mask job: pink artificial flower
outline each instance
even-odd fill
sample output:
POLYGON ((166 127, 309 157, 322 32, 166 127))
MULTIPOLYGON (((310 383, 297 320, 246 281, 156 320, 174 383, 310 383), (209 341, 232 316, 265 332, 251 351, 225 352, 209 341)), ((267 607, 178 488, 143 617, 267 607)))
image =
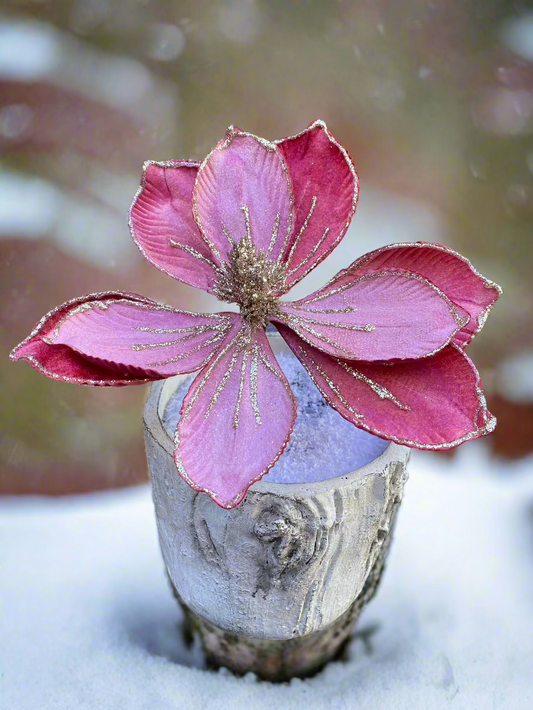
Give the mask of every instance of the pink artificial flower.
POLYGON ((355 211, 358 197, 358 177, 350 156, 319 120, 297 135, 273 143, 232 127, 202 163, 188 161, 146 162, 141 185, 130 210, 131 236, 146 259, 171 277, 216 295, 221 301, 237 303, 241 313, 197 314, 178 310, 135 294, 110 292, 92 294, 68 302, 48 313, 11 355, 13 360, 24 359, 45 375, 66 382, 97 386, 138 384, 200 370, 185 399, 175 437, 175 461, 178 472, 195 490, 206 492, 222 508, 236 507, 252 484, 261 479, 281 456, 290 438, 297 412, 296 400, 267 340, 265 327, 272 320, 327 402, 355 425, 381 437, 420 449, 446 449, 493 431, 495 419, 487 410, 477 370, 463 351, 481 327, 502 289, 479 274, 464 257, 447 247, 426 243, 402 243, 380 248, 356 260, 321 289, 298 302, 281 301, 281 297, 331 253, 344 236, 355 211))

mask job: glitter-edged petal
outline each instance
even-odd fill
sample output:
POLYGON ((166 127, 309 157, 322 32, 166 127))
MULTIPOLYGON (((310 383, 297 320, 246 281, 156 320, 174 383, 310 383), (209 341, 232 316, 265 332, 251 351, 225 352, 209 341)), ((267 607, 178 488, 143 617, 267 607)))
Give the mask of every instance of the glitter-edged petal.
POLYGON ((48 313, 37 325, 29 337, 11 352, 12 360, 25 359, 43 374, 62 381, 95 386, 112 386, 138 384, 200 369, 216 351, 237 316, 230 314, 195 314, 179 311, 137 295, 118 292, 102 292, 74 299, 48 313))
POLYGON ((207 244, 220 265, 225 261, 234 243, 238 243, 248 233, 256 249, 263 249, 274 261, 286 247, 292 227, 292 195, 289 173, 283 158, 275 144, 230 126, 224 138, 205 159, 198 172, 193 198, 196 220, 207 244))
POLYGON ((468 320, 468 314, 449 300, 439 289, 419 275, 403 271, 379 271, 350 279, 338 286, 336 282, 297 302, 282 303, 281 314, 271 319, 289 326, 310 344, 334 356, 367 361, 416 359, 431 356, 450 343, 456 333, 468 320))
POLYGON ((288 165, 293 187, 295 222, 290 242, 284 256, 288 263, 287 291, 300 280, 329 254, 343 238, 355 212, 358 196, 358 177, 352 160, 347 152, 330 134, 324 122, 316 121, 300 134, 276 142, 288 165))
POLYGON ((287 327, 278 326, 283 337, 300 360, 328 403, 347 419, 357 426, 383 438, 411 447, 430 450, 449 449, 467 441, 490 433, 496 425, 496 420, 487 409, 477 370, 466 354, 455 344, 450 345, 431 358, 393 364, 346 361, 332 357, 310 346, 287 327))
POLYGON ((216 267, 210 251, 200 233, 194 218, 192 206, 193 189, 199 167, 198 163, 187 161, 173 161, 163 162, 147 161, 144 165, 141 186, 131 206, 129 220, 132 237, 141 252, 149 262, 171 277, 209 292, 213 292, 216 278, 216 267))
POLYGON ((252 484, 262 478, 280 457, 288 442, 295 421, 297 405, 289 385, 275 358, 263 329, 258 329, 252 334, 245 323, 236 334, 235 326, 218 353, 196 377, 184 401, 175 439, 175 462, 180 475, 196 490, 205 492, 222 508, 232 508, 239 504, 252 484))
POLYGON ((392 244, 368 253, 358 259, 332 279, 327 287, 335 288, 363 275, 385 269, 398 269, 412 271, 426 278, 469 314, 470 319, 454 337, 454 342, 464 348, 483 326, 490 311, 502 292, 498 285, 482 276, 467 259, 457 252, 443 245, 421 242, 392 244))

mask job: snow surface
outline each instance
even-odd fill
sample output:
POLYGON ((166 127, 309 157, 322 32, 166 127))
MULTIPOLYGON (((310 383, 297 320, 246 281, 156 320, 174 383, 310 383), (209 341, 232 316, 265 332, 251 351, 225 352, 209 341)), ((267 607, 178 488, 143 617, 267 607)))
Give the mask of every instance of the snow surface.
MULTIPOLYGON (((329 479, 349 473, 369 463, 383 453, 389 442, 372 435, 349 422, 327 404, 297 358, 291 353, 280 352, 276 357, 290 384, 298 403, 298 412, 296 422, 289 443, 282 456, 263 480, 275 483, 305 483, 329 479)), ((182 403, 194 376, 185 380, 168 402, 165 412, 164 425, 172 440, 178 422, 182 403)))
POLYGON ((59 499, 4 499, 0 501, 0 707, 4 710, 138 710, 226 710, 303 710, 438 710, 442 708, 473 710, 531 710, 533 701, 533 460, 506 466, 484 460, 484 447, 475 441, 463 447, 454 463, 415 451, 390 559, 381 590, 363 615, 345 661, 334 663, 312 679, 281 685, 258 682, 253 674, 239 679, 226 672, 203 671, 199 649, 187 650, 179 632, 182 617, 168 587, 158 545, 149 487, 59 499))

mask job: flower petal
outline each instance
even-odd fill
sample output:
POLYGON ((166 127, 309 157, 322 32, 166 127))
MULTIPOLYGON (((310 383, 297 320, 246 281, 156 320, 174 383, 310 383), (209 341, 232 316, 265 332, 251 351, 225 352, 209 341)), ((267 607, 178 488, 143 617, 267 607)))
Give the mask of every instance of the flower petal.
POLYGON ((284 302, 281 307, 282 315, 271 318, 289 326, 308 342, 331 355, 355 360, 390 360, 415 359, 432 355, 447 345, 468 319, 468 314, 454 304, 438 289, 426 279, 416 274, 404 271, 378 271, 350 280, 339 287, 334 283, 297 302, 284 302))
POLYGON ((194 209, 198 225, 219 264, 225 261, 234 243, 248 234, 257 249, 261 248, 275 260, 287 245, 292 225, 292 195, 289 173, 282 156, 275 144, 230 126, 224 138, 205 159, 199 170, 193 195, 194 209))
POLYGON ((130 228, 133 239, 141 252, 149 262, 171 277, 209 292, 213 292, 216 278, 215 266, 211 253, 199 231, 194 218, 192 206, 193 189, 199 167, 198 163, 187 161, 173 161, 163 162, 147 161, 144 165, 141 186, 130 209, 130 228))
POLYGON ((490 311, 502 292, 498 285, 482 276, 465 257, 450 248, 437 244, 419 242, 392 244, 368 253, 354 262, 346 269, 340 272, 327 286, 331 288, 337 288, 350 281, 365 274, 386 269, 400 269, 414 272, 426 278, 447 295, 449 299, 462 308, 470 315, 470 321, 454 336, 454 341, 462 347, 466 346, 483 326, 490 311))
POLYGON ((34 367, 47 376, 64 381, 96 386, 138 384, 196 370, 202 367, 214 353, 238 316, 231 314, 195 314, 176 310, 137 295, 118 292, 103 292, 81 297, 65 303, 44 316, 29 337, 11 352, 12 360, 25 359, 34 367))
POLYGON ((287 163, 293 185, 295 222, 290 244, 284 255, 288 262, 287 291, 300 280, 329 254, 343 238, 355 212, 358 198, 358 177, 352 160, 344 148, 330 134, 324 122, 316 121, 300 134, 276 142, 287 163))
POLYGON ((449 449, 469 440, 491 433, 497 420, 488 412, 478 373, 472 362, 458 346, 451 344, 431 358, 393 364, 385 364, 347 361, 332 357, 310 346, 287 327, 279 326, 280 333, 302 363, 328 403, 357 426, 383 438, 412 447, 424 449, 449 449))
POLYGON ((180 475, 196 490, 206 492, 220 507, 233 508, 243 499, 249 487, 265 475, 280 457, 288 442, 296 417, 297 404, 289 385, 275 358, 263 329, 258 329, 252 334, 244 323, 233 339, 230 335, 218 354, 195 379, 183 403, 182 414, 176 433, 175 461, 180 475))

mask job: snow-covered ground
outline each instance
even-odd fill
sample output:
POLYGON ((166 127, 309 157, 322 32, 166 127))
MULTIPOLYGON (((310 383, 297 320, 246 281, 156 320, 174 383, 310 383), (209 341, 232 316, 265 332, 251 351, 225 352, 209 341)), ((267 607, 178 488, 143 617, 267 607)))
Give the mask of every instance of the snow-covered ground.
POLYGON ((4 499, 0 504, 0 708, 8 710, 94 710, 239 709, 376 710, 457 708, 527 710, 533 707, 533 462, 529 460, 511 466, 486 462, 482 443, 466 445, 452 465, 429 454, 415 452, 388 568, 379 594, 363 615, 345 661, 333 664, 313 679, 278 686, 256 681, 255 677, 235 678, 229 672, 204 671, 198 649, 188 650, 180 635, 181 614, 168 588, 158 547, 149 488, 62 499, 4 499))

